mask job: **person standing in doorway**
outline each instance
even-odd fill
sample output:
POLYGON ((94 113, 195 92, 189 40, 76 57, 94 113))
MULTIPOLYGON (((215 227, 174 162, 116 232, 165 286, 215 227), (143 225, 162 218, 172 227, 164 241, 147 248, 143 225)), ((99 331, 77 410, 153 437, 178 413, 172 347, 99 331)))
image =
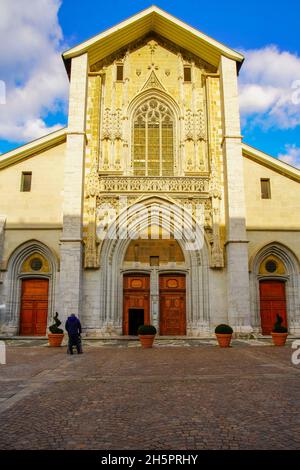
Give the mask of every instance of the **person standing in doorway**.
POLYGON ((73 355, 73 346, 76 346, 77 352, 78 354, 82 354, 81 339, 80 335, 82 330, 80 320, 74 315, 76 314, 71 314, 68 318, 65 324, 65 328, 68 333, 69 338, 68 345, 68 352, 73 355))

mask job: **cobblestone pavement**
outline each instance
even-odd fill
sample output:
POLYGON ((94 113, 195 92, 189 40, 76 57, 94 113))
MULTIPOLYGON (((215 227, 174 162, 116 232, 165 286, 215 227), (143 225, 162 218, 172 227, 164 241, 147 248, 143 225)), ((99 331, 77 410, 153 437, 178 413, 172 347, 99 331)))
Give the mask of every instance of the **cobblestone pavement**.
POLYGON ((143 350, 136 341, 115 343, 89 342, 85 342, 84 355, 67 356, 65 348, 49 348, 42 342, 22 343, 15 341, 8 342, 7 365, 0 365, 0 449, 162 449, 300 449, 300 412, 299 408, 300 388, 300 366, 292 366, 290 344, 283 348, 272 347, 268 341, 235 341, 231 349, 219 349, 213 340, 195 342, 191 345, 174 341, 157 341, 153 349, 143 350))

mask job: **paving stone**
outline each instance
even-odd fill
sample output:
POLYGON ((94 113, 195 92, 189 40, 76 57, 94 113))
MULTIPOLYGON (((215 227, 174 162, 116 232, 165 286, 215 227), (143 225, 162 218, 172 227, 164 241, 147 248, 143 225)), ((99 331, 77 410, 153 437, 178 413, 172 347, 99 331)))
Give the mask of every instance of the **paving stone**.
POLYGON ((177 345, 158 347, 148 350, 141 349, 138 344, 134 347, 85 345, 84 355, 68 357, 65 348, 25 347, 10 345, 7 352, 7 365, 0 368, 0 449, 194 449, 299 449, 300 410, 297 405, 300 397, 300 367, 291 365, 291 347, 279 348, 236 342, 233 348, 223 350, 211 344, 190 347, 177 345))

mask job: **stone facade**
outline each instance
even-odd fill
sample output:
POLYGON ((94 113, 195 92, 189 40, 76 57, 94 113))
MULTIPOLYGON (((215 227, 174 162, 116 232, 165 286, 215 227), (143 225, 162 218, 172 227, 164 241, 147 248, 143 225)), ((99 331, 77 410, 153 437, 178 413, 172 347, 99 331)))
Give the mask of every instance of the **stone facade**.
MULTIPOLYGON (((117 32, 112 30, 109 44, 116 46, 106 53, 101 50, 105 37, 75 49, 74 56, 64 56, 70 75, 70 96, 68 128, 0 158, 0 193, 9 196, 0 207, 0 314, 2 333, 19 334, 22 305, 22 280, 32 278, 32 272, 21 269, 37 252, 50 266, 35 277, 49 280, 48 325, 57 309, 63 320, 72 312, 81 318, 85 335, 121 335, 123 331, 123 277, 131 273, 150 276, 150 321, 160 328, 160 275, 184 275, 186 280, 185 303, 186 335, 191 336, 208 336, 219 322, 230 323, 238 335, 260 334, 259 282, 264 279, 285 282, 287 301, 287 319, 290 333, 300 333, 300 295, 299 290, 300 172, 256 151, 251 152, 241 141, 237 83, 238 54, 206 38, 206 46, 202 49, 203 35, 199 37, 199 55, 192 47, 192 31, 173 17, 173 26, 180 29, 182 35, 164 37, 158 27, 134 38, 133 26, 127 44, 122 44, 117 32), (279 276, 260 271, 267 256, 274 256, 284 267, 279 276), (261 200, 260 183, 261 178, 270 179, 272 187, 272 199, 261 200), (32 171, 32 192, 20 192, 21 173, 32 171), (292 212, 295 218, 286 216, 292 212)), ((169 16, 152 6, 143 16, 155 14, 152 24, 169 16)))

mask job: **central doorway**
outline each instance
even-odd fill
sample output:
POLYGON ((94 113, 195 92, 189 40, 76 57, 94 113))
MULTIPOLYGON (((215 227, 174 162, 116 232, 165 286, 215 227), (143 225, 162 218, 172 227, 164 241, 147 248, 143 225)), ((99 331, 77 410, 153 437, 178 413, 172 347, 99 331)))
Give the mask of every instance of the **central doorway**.
POLYGON ((163 335, 179 336, 186 335, 186 293, 185 274, 161 274, 159 278, 159 288, 160 310, 160 335, 165 336, 163 335))
POLYGON ((131 335, 137 335, 139 326, 144 324, 144 309, 140 309, 130 308, 128 313, 129 317, 128 322, 128 334, 131 335))
POLYGON ((124 275, 123 282, 123 294, 124 298, 123 315, 123 335, 137 335, 137 329, 142 324, 150 324, 150 275, 142 273, 130 273, 124 275))

